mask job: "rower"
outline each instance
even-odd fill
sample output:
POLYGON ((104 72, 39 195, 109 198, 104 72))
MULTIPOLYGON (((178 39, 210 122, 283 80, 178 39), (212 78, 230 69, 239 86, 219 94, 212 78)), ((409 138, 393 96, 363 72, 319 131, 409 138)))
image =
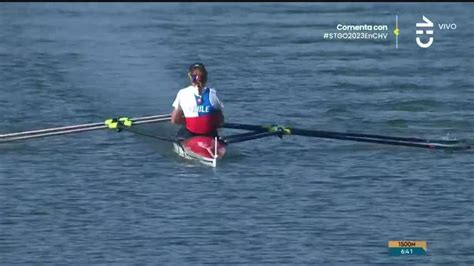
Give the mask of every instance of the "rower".
POLYGON ((205 136, 218 137, 217 128, 221 126, 224 122, 223 109, 223 104, 218 98, 215 89, 206 86, 207 78, 208 77, 206 67, 201 63, 193 63, 188 70, 188 75, 191 85, 180 90, 179 91, 172 105, 174 109, 172 113, 171 120, 172 124, 184 124, 178 133, 178 137, 186 138, 194 136, 205 136))

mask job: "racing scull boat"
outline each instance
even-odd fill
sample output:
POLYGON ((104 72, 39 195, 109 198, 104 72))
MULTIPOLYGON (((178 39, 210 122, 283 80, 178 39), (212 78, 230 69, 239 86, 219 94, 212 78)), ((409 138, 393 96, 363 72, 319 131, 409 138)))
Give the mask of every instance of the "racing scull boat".
POLYGON ((265 126, 234 123, 226 123, 221 127, 226 128, 240 130, 246 130, 247 132, 216 138, 204 136, 197 136, 185 139, 174 137, 161 136, 134 129, 133 125, 170 121, 171 117, 169 114, 161 115, 149 116, 130 119, 126 117, 108 119, 101 123, 94 123, 21 132, 4 134, 0 134, 0 144, 15 141, 43 137, 75 133, 83 132, 101 129, 112 129, 118 131, 126 131, 160 140, 168 141, 173 143, 174 151, 180 156, 187 159, 195 160, 203 164, 214 167, 218 166, 216 162, 224 157, 229 144, 247 141, 276 135, 281 138, 285 135, 295 135, 331 139, 344 140, 402 146, 433 149, 460 150, 470 149, 470 145, 461 140, 453 139, 433 140, 420 138, 406 137, 396 137, 362 133, 356 133, 338 132, 304 129, 292 128, 276 125, 265 126))

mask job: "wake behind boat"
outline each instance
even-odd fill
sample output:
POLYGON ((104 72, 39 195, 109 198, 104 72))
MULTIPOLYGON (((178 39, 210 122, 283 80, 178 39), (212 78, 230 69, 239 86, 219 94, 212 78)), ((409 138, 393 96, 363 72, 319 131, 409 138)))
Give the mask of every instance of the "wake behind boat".
POLYGON ((168 114, 163 115, 147 116, 132 119, 125 117, 114 118, 108 119, 103 122, 36 130, 5 134, 0 135, 0 144, 10 142, 43 137, 76 133, 84 132, 102 129, 111 129, 118 132, 125 131, 155 139, 172 142, 174 151, 181 157, 201 163, 212 167, 216 167, 218 161, 225 157, 228 145, 273 136, 277 136, 281 138, 286 135, 291 135, 362 142, 391 145, 433 149, 456 150, 464 150, 472 148, 465 141, 454 139, 449 139, 435 140, 411 137, 397 137, 363 133, 351 133, 292 128, 276 125, 263 126, 237 123, 224 123, 222 127, 225 128, 239 130, 244 130, 247 132, 222 137, 218 138, 206 136, 195 136, 187 138, 181 138, 170 136, 161 136, 156 134, 135 129, 134 126, 144 124, 165 122, 169 122, 172 117, 168 114))

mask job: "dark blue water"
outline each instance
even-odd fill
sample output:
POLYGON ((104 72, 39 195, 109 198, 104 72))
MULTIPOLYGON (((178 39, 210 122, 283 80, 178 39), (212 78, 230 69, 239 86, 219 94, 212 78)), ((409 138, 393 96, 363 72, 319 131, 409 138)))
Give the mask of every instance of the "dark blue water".
MULTIPOLYGON (((125 132, 119 133, 105 130, 4 144, 0 145, 0 264, 189 264, 193 263, 246 264, 378 264, 387 263, 470 264, 474 263, 473 218, 474 159, 472 151, 451 152, 290 136, 283 139, 269 138, 230 146, 226 158, 214 169, 184 161, 174 155, 169 144, 125 132), (389 257, 387 245, 388 240, 427 240, 429 255, 420 257, 389 257)), ((472 140, 474 125, 474 42, 472 37, 474 7, 469 4, 415 4, 207 3, 5 3, 0 6, 0 134, 19 131, 102 121, 109 117, 126 116, 132 117, 168 113, 177 91, 187 85, 186 67, 196 61, 205 62, 209 72, 209 85, 216 88, 225 106, 226 121, 259 124, 277 123, 296 127, 432 138, 453 137, 472 140), (388 24, 388 40, 324 40, 323 32, 335 32, 338 24, 388 24), (416 46, 415 23, 420 22, 423 14, 435 22, 435 41, 429 49, 416 46), (395 49, 394 29, 395 15, 399 15, 399 48, 395 49), (436 23, 457 23, 455 31, 439 31, 436 23)), ((167 123, 140 127, 159 135, 172 134, 177 128, 167 123)))

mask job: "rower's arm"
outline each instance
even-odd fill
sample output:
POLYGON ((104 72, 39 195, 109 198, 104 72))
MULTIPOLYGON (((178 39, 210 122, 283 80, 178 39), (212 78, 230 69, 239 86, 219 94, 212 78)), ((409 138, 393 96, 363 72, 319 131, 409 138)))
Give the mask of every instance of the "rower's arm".
POLYGON ((224 116, 222 110, 217 110, 217 114, 218 124, 217 122, 218 127, 221 127, 224 123, 224 116))
POLYGON ((185 124, 185 120, 184 115, 180 107, 174 109, 171 115, 171 123, 176 124, 185 124))

